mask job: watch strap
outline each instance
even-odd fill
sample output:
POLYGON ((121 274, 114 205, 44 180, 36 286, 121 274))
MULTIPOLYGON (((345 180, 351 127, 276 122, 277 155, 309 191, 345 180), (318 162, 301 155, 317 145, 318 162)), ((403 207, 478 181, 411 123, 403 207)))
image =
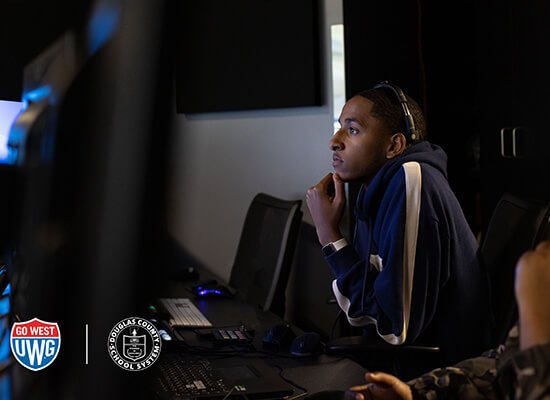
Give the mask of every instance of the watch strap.
POLYGON ((348 245, 348 241, 344 238, 342 238, 334 242, 331 242, 326 245, 322 247, 322 251, 325 256, 329 256, 334 253, 338 251, 348 245))

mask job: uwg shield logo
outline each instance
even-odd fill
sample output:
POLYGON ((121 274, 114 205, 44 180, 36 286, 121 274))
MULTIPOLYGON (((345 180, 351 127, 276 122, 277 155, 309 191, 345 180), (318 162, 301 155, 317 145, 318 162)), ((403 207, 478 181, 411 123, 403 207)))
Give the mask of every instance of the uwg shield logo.
POLYGON ((45 368, 51 364, 58 355, 61 341, 59 328, 57 323, 46 322, 36 318, 28 321, 14 323, 11 331, 10 346, 13 354, 17 361, 26 368, 35 371, 45 368))

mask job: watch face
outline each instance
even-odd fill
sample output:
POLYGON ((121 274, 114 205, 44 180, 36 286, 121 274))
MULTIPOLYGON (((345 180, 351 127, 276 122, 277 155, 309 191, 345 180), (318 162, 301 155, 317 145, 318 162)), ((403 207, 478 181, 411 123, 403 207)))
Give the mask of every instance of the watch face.
POLYGON ((330 243, 322 247, 322 251, 325 257, 329 256, 334 253, 334 249, 332 245, 332 243, 330 243))

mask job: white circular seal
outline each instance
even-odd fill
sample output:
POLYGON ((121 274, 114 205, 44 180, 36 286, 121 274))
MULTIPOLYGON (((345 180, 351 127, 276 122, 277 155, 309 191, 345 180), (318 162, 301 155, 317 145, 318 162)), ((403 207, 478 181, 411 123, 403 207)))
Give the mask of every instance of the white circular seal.
POLYGON ((155 326, 149 321, 145 319, 137 317, 131 317, 122 320, 115 325, 109 334, 108 341, 108 352, 113 361, 120 367, 129 371, 138 371, 143 370, 151 366, 158 359, 161 349, 161 338, 159 333, 155 326))

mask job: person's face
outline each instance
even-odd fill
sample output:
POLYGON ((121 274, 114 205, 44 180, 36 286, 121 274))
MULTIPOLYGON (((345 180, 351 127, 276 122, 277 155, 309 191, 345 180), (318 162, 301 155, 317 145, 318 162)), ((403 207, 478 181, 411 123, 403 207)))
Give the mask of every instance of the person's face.
POLYGON ((391 145, 391 136, 386 131, 382 121, 373 117, 371 112, 374 102, 361 96, 354 96, 344 106, 339 119, 341 127, 333 136, 329 142, 329 146, 333 153, 333 168, 343 181, 359 181, 367 186, 386 161, 387 150, 391 145))

